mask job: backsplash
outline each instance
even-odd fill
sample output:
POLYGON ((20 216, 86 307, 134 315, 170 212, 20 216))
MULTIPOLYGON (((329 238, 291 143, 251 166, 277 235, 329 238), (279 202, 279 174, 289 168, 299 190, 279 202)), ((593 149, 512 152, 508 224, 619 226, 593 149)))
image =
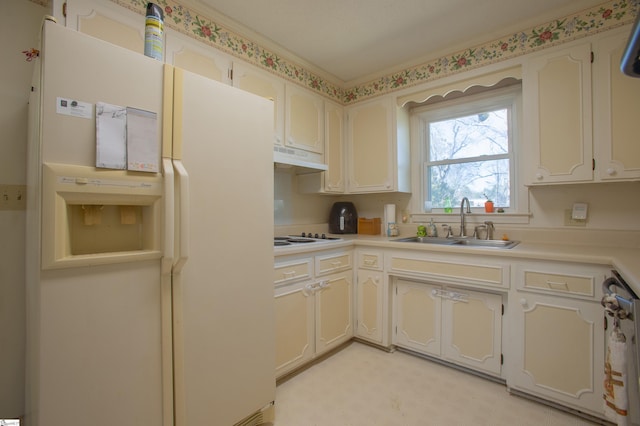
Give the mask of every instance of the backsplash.
MULTIPOLYGON (((592 183, 530 187, 527 192, 530 216, 527 224, 508 226, 526 229, 564 229, 579 233, 583 231, 604 230, 640 233, 640 223, 637 219, 640 208, 640 182, 616 182, 614 183, 592 183), (588 219, 584 227, 565 226, 565 213, 575 202, 583 202, 589 205, 588 219)), ((302 194, 298 191, 296 175, 286 171, 276 171, 274 175, 275 189, 274 208, 275 226, 288 226, 318 224, 326 224, 332 204, 337 201, 352 201, 356 207, 359 217, 372 218, 383 218, 384 204, 395 204, 398 224, 402 223, 402 216, 411 202, 411 194, 389 193, 345 195, 334 195, 302 194)), ((457 205, 449 221, 457 227, 457 205)), ((494 221, 500 223, 500 215, 496 213, 494 221)), ((443 219, 441 214, 437 221, 443 219)))

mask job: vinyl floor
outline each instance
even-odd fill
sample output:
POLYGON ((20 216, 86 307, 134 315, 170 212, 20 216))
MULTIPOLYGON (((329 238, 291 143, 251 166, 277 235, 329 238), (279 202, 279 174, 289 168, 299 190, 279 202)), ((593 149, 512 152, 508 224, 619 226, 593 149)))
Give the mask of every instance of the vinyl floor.
POLYGON ((576 416, 536 402, 509 393, 504 385, 402 352, 389 353, 360 343, 353 343, 341 351, 279 385, 276 391, 275 426, 483 426, 520 426, 591 425, 595 424, 576 416))

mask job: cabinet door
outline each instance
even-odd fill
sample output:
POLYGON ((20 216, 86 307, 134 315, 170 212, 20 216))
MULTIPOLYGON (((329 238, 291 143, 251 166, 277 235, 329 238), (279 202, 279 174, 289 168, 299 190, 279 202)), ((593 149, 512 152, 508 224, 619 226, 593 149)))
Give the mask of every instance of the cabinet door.
POLYGON ((518 292, 520 306, 516 306, 517 317, 515 323, 517 340, 512 348, 515 356, 516 368, 512 380, 508 380, 509 385, 531 393, 600 415, 602 410, 604 355, 604 344, 603 309, 599 303, 530 294, 518 292))
POLYGON ((376 343, 383 344, 383 311, 384 305, 383 276, 382 272, 366 270, 358 270, 357 277, 357 290, 356 292, 357 304, 356 312, 357 324, 356 336, 360 337, 376 343))
POLYGON ((114 3, 95 0, 66 0, 66 26, 81 32, 142 54, 144 53, 144 31, 145 21, 144 17, 132 11, 126 9, 114 3))
POLYGON ((276 372, 276 376, 281 376, 308 361, 313 357, 314 349, 314 307, 313 294, 307 289, 308 281, 276 289, 275 300, 276 372))
POLYGON ((191 38, 170 29, 166 29, 165 56, 165 62, 216 81, 231 85, 230 71, 232 67, 232 63, 231 58, 222 53, 191 38))
POLYGON ((323 173, 324 179, 324 188, 325 192, 330 192, 341 193, 345 191, 345 165, 344 158, 345 154, 344 137, 344 111, 343 107, 332 102, 325 101, 325 162, 329 169, 323 173))
POLYGON ((254 67, 240 63, 234 63, 233 74, 233 86, 274 101, 274 144, 277 146, 284 146, 284 103, 285 95, 284 82, 261 71, 254 67))
POLYGON ((500 295, 464 290, 449 289, 443 295, 443 357, 459 364, 463 364, 478 370, 483 370, 490 373, 500 374, 501 369, 502 311, 502 299, 500 295))
POLYGON ((352 293, 353 289, 351 272, 342 272, 322 279, 319 284, 320 289, 315 291, 316 311, 316 355, 327 351, 350 339, 353 335, 352 316, 352 293))
POLYGON ((533 184, 543 184, 557 182, 566 182, 589 181, 593 179, 592 163, 593 157, 592 147, 591 92, 591 44, 582 44, 573 47, 555 50, 535 57, 528 61, 523 74, 523 99, 525 123, 525 149, 529 150, 527 157, 533 169, 528 173, 526 180, 533 184))
POLYGON ((423 353, 437 356, 441 356, 441 315, 442 303, 438 294, 440 287, 422 283, 416 283, 402 280, 398 280, 396 284, 395 304, 394 306, 396 331, 395 336, 395 344, 423 353))
POLYGON ((637 119, 640 115, 640 107, 638 103, 640 96, 640 79, 625 76, 620 70, 621 58, 627 41, 628 31, 600 39, 595 43, 594 74, 594 139, 596 150, 596 169, 597 177, 602 180, 629 179, 635 179, 640 178, 640 145, 638 141, 637 119))
POLYGON ((394 185, 393 172, 394 145, 393 128, 393 112, 392 105, 386 100, 371 102, 350 109, 348 113, 348 132, 349 162, 348 171, 349 175, 348 190, 353 193, 364 192, 391 191, 394 185))
POLYGON ((285 89, 286 91, 286 100, 285 104, 286 112, 285 125, 286 145, 295 148, 320 154, 324 153, 324 101, 320 96, 291 84, 287 84, 285 89))

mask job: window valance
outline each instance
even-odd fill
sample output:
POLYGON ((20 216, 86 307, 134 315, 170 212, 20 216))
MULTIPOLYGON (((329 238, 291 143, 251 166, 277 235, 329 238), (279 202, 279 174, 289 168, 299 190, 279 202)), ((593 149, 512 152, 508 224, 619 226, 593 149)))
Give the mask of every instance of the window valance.
POLYGON ((444 85, 435 87, 398 97, 397 101, 398 105, 402 107, 409 102, 414 102, 419 103, 424 102, 435 96, 441 96, 443 97, 452 92, 458 91, 463 93, 470 88, 475 86, 490 87, 495 85, 507 78, 522 79, 522 68, 518 66, 487 74, 481 75, 444 85))

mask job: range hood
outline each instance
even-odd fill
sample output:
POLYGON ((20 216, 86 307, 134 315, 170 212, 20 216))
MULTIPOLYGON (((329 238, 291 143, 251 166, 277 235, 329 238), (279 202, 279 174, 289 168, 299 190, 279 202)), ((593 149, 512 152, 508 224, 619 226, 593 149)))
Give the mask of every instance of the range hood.
POLYGON ((626 75, 633 77, 640 77, 640 13, 639 13, 632 28, 626 47, 623 54, 620 67, 622 72, 626 75))
POLYGON ((310 158, 300 158, 303 156, 296 155, 294 150, 287 149, 288 152, 282 152, 282 148, 274 148, 274 167, 277 169, 294 169, 295 174, 303 174, 316 173, 328 170, 328 165, 314 161, 310 158))

